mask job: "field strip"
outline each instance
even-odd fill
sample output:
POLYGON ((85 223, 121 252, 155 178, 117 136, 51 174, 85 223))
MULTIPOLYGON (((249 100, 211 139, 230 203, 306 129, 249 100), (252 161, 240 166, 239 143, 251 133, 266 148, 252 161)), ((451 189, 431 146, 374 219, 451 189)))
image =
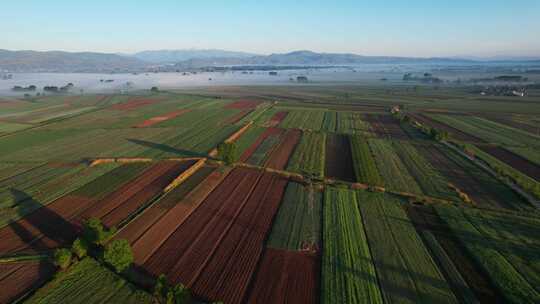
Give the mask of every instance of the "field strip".
POLYGON ((480 168, 487 172, 494 177, 499 181, 503 183, 514 191, 523 198, 530 204, 540 209, 540 201, 537 200, 514 183, 508 181, 504 179, 500 179, 496 172, 476 159, 471 157, 453 145, 447 142, 441 142, 445 145, 459 154, 472 162, 480 168))

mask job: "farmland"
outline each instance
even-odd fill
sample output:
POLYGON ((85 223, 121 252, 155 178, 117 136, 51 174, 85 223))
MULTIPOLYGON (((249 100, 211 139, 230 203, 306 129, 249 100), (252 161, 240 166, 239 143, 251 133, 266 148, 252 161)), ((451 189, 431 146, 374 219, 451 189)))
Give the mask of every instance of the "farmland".
POLYGON ((160 303, 166 300, 153 290, 156 284, 165 284, 172 290, 188 290, 194 303, 429 303, 535 303, 540 301, 538 256, 540 217, 537 201, 540 139, 534 132, 535 106, 531 100, 530 111, 517 102, 487 101, 450 88, 412 90, 405 85, 392 87, 341 85, 337 86, 299 85, 292 88, 278 86, 268 87, 193 88, 180 91, 136 92, 120 95, 54 95, 0 102, 0 280, 0 303, 80 303, 160 303), (108 238, 90 246, 85 258, 73 255, 65 270, 56 259, 60 248, 76 253, 74 242, 88 237, 89 221, 98 221, 108 238), (124 271, 117 271, 102 252, 117 242, 126 242, 134 258, 124 271), (486 113, 480 113, 482 101, 496 106, 486 113))

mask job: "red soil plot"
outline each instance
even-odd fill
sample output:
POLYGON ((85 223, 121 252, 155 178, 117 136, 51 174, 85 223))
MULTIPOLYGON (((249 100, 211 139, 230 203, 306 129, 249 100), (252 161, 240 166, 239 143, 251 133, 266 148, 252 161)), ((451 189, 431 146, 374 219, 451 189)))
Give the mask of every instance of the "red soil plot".
MULTIPOLYGON (((148 260, 143 264, 143 268, 148 272, 156 277, 163 273, 168 273, 183 256, 191 255, 193 252, 188 252, 189 249, 205 240, 210 244, 214 244, 221 235, 226 227, 235 216, 256 183, 259 177, 260 173, 256 170, 244 168, 236 168, 227 177, 194 211, 170 236, 148 260)), ((194 262, 182 272, 190 273, 197 270, 194 262)), ((195 257, 206 258, 200 253, 194 252, 195 257)))
POLYGON ((261 103, 260 101, 243 99, 226 105, 225 108, 230 109, 252 109, 256 107, 261 103))
POLYGON ((11 264, 13 268, 8 275, 4 276, 0 281, 0 303, 10 303, 16 300, 32 290, 38 287, 52 277, 55 271, 55 268, 52 264, 44 262, 25 262, 23 263, 15 263, 11 264))
POLYGON ((175 177, 195 162, 191 161, 181 163, 170 161, 166 161, 157 163, 145 171, 139 176, 121 187, 98 202, 82 213, 79 217, 80 221, 94 217, 102 219, 104 224, 109 227, 116 225, 134 211, 150 199, 162 191, 175 177))
POLYGON ((248 160, 251 156, 257 149, 260 144, 270 136, 278 136, 282 134, 283 130, 284 129, 274 128, 267 128, 253 143, 253 144, 244 151, 240 158, 241 161, 244 162, 248 160))
POLYGON ((69 221, 78 213, 87 208, 92 204, 93 200, 88 198, 70 195, 66 195, 45 206, 40 208, 23 218, 0 229, 0 255, 24 252, 33 252, 52 249, 60 245, 72 242, 75 238, 78 231, 78 227, 69 221))
POLYGON ((287 130, 281 143, 272 151, 265 166, 273 169, 283 170, 286 166, 290 157, 294 150, 302 135, 302 131, 298 130, 291 129, 287 130))
POLYGON ((191 278, 183 272, 181 268, 176 268, 176 276, 187 283, 191 288, 194 294, 204 299, 218 300, 228 303, 241 303, 246 293, 264 249, 266 239, 277 211, 287 184, 287 179, 275 174, 266 172, 263 176, 239 215, 235 218, 234 222, 225 236, 217 246, 205 264, 199 271, 196 276, 191 278))
POLYGON ((165 214, 170 210, 179 204, 183 204, 185 198, 201 184, 204 183, 215 170, 215 167, 203 167, 191 176, 184 182, 172 190, 157 202, 147 209, 139 216, 125 226, 115 237, 117 239, 127 239, 132 244, 136 242, 144 233, 165 214))
POLYGON ((277 126, 285 119, 288 114, 288 112, 281 111, 274 114, 268 122, 268 126, 273 127, 277 126))
POLYGON ((524 158, 505 149, 500 147, 494 146, 477 145, 481 150, 493 156, 503 162, 534 179, 540 182, 540 166, 537 165, 524 158))
POLYGON ((138 209, 157 195, 163 192, 163 189, 169 185, 180 173, 188 169, 195 161, 184 162, 175 164, 171 164, 163 174, 142 189, 136 194, 118 208, 115 209, 105 216, 102 219, 103 224, 109 227, 115 226, 132 214, 138 209))
POLYGON ((375 115, 367 114, 366 119, 371 126, 376 136, 380 138, 387 138, 404 140, 409 138, 408 134, 403 130, 398 122, 394 118, 389 115, 375 115))
POLYGON ((255 277, 251 285, 251 289, 248 295, 246 303, 280 303, 313 304, 318 302, 318 287, 319 261, 317 256, 309 253, 297 252, 267 248, 261 261, 255 277))
POLYGON ((127 102, 119 104, 116 104, 110 107, 111 109, 125 111, 132 110, 148 105, 154 104, 159 102, 163 99, 152 99, 144 97, 136 97, 138 98, 133 98, 131 99, 127 102))
POLYGON ((248 109, 246 110, 242 110, 225 121, 226 124, 235 124, 246 116, 253 111, 252 109, 248 109))
POLYGON ((159 116, 154 117, 146 120, 139 124, 134 127, 139 128, 149 127, 164 121, 175 118, 189 111, 189 109, 182 109, 184 110, 179 110, 175 111, 159 116))

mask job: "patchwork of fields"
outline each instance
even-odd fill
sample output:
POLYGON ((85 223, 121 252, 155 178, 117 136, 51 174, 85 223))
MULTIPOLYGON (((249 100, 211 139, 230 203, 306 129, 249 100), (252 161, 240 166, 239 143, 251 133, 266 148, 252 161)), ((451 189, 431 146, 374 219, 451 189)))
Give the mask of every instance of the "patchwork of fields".
POLYGON ((437 97, 429 96, 430 109, 422 109, 410 95, 403 96, 403 103, 394 101, 397 96, 360 88, 330 88, 298 87, 292 93, 277 87, 276 92, 262 88, 236 88, 217 98, 215 92, 174 93, 168 92, 127 95, 50 96, 0 103, 0 303, 156 303, 158 295, 153 289, 160 276, 170 285, 187 287, 195 303, 441 303, 540 303, 539 249, 540 219, 534 195, 540 188, 540 139, 525 112, 506 117, 499 113, 467 113, 468 104, 448 112, 437 109, 437 97), (61 270, 53 263, 56 249, 70 248, 77 238, 85 237, 85 222, 97 218, 112 235, 102 244, 103 248, 122 239, 131 247, 133 261, 127 270, 118 272, 90 249, 88 257, 75 258, 67 269, 61 270), (222 154, 225 143, 233 147, 230 161, 222 154), (389 111, 397 105, 408 105, 399 115, 389 111), (434 138, 433 130, 449 133, 443 140, 434 138))

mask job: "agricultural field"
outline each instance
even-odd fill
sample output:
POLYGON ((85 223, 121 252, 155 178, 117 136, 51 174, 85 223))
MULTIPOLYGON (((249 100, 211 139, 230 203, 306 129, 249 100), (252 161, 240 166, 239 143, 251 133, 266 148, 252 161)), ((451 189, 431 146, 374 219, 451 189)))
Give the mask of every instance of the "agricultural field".
POLYGON ((426 85, 418 90, 405 83, 389 88, 384 85, 315 85, 188 88, 182 90, 105 95, 56 95, 0 100, 0 303, 166 303, 153 287, 164 283, 172 290, 188 290, 193 303, 540 303, 539 230, 540 137, 533 131, 538 120, 532 113, 540 113, 532 100, 527 104, 502 98, 495 100, 473 96, 463 90, 442 86, 436 90, 426 85), (65 270, 58 261, 59 248, 78 252, 73 245, 88 236, 88 221, 98 220, 107 238, 91 246, 85 258, 72 257, 65 270), (120 242, 129 248, 132 259, 124 271, 116 270, 100 251, 120 242), (481 112, 483 103, 490 103, 489 111, 481 112), (438 131, 449 133, 437 138, 438 131))
POLYGON ((80 302, 83 298, 86 303, 101 303, 105 302, 114 303, 152 303, 153 299, 149 293, 142 290, 137 290, 135 286, 128 282, 118 275, 102 266, 96 261, 91 258, 85 258, 72 267, 68 272, 46 284, 43 288, 38 291, 24 303, 71 303, 80 302))

